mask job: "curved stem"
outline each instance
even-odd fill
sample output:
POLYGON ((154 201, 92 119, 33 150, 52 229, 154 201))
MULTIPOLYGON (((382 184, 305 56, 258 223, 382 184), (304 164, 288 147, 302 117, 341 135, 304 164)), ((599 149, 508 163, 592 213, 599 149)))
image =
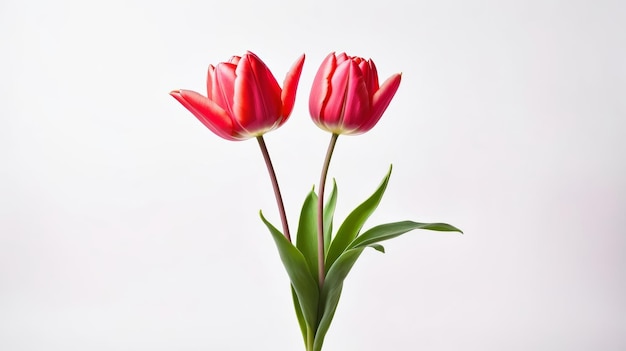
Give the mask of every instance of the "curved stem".
POLYGON ((324 192, 327 175, 332 155, 339 135, 333 133, 329 144, 320 179, 318 199, 318 219, 317 223, 318 231, 318 277, 320 290, 322 288, 325 277, 325 268, 324 229, 324 192))
POLYGON ((284 234, 287 239, 291 242, 291 241, 286 214, 280 190, 275 172, 267 149, 266 145, 262 136, 258 136, 257 139, 267 167, 271 180, 276 199, 276 200, 280 215, 284 234))

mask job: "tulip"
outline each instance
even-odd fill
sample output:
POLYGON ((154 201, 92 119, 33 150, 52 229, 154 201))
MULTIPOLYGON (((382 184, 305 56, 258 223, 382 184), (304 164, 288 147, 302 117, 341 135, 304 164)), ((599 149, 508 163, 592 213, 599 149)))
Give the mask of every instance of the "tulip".
POLYGON ((255 137, 258 142, 271 179, 283 227, 283 233, 287 239, 291 241, 284 205, 275 172, 264 140, 262 135, 279 127, 286 122, 293 109, 298 84, 303 66, 305 56, 301 55, 292 66, 287 74, 282 90, 268 67, 253 53, 249 51, 242 56, 234 56, 227 62, 220 63, 215 66, 209 64, 207 80, 207 96, 188 90, 175 90, 169 93, 185 107, 210 130, 222 138, 234 141, 244 140, 255 137))
POLYGON ((360 57, 349 56, 344 53, 337 55, 333 52, 327 56, 321 65, 314 79, 309 100, 309 111, 314 122, 321 128, 332 133, 321 173, 317 208, 318 274, 318 283, 320 287, 324 284, 325 278, 324 217, 324 193, 327 174, 333 152, 338 138, 339 134, 354 135, 365 133, 375 126, 390 103, 398 88, 401 80, 401 74, 394 74, 379 87, 378 74, 373 59, 366 60, 360 57))
POLYGON ((309 108, 313 121, 321 128, 334 134, 358 135, 367 132, 375 126, 390 103, 398 88, 401 80, 401 74, 394 74, 379 87, 378 75, 373 59, 366 60, 360 57, 348 56, 344 53, 337 55, 330 53, 321 65, 314 79, 309 102, 309 108))
POLYGON ((242 56, 234 56, 227 62, 220 63, 215 66, 209 64, 207 82, 207 93, 206 97, 194 91, 186 90, 174 90, 170 94, 192 113, 200 121, 213 132, 224 139, 236 141, 260 136, 279 127, 286 122, 293 108, 298 84, 304 61, 304 55, 300 56, 288 72, 281 89, 275 78, 265 64, 253 53, 249 51, 242 56))

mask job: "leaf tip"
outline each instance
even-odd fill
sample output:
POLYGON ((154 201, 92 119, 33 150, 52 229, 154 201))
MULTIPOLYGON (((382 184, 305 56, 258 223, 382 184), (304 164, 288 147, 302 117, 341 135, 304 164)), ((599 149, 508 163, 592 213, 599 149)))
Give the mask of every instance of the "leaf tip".
POLYGON ((393 168, 393 164, 390 164, 389 169, 386 175, 385 176, 384 181, 388 182, 390 178, 393 168))
POLYGON ((384 246, 383 246, 379 244, 372 244, 368 246, 374 249, 379 252, 384 253, 382 254, 386 253, 384 246))
POLYGON ((455 231, 461 234, 464 234, 464 232, 460 229, 452 225, 448 225, 450 224, 447 225, 451 227, 451 230, 449 231, 455 231))

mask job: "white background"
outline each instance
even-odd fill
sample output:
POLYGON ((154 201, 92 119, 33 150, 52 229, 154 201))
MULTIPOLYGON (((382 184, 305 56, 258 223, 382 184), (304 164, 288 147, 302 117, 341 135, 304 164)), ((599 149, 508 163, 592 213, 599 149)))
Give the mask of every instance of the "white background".
POLYGON ((279 221, 270 184, 256 141, 230 142, 217 138, 167 93, 181 87, 204 92, 206 67, 250 50, 261 56, 280 81, 300 53, 307 56, 292 119, 265 137, 279 175, 293 231, 303 198, 317 180, 329 135, 310 122, 307 104, 312 79, 323 58, 332 50, 375 59, 382 80, 396 72, 404 73, 401 87, 378 126, 364 136, 340 137, 329 175, 339 181, 339 220, 375 189, 391 162, 395 168, 385 198, 367 226, 395 220, 446 221, 463 229, 466 235, 417 231, 386 243, 387 255, 367 250, 347 280, 341 302, 325 344, 325 350, 626 350, 626 57, 626 6, 623 1, 321 1, 3 1, 0 11, 0 350, 303 350, 285 274, 269 234, 258 218, 259 208, 277 225, 279 221))

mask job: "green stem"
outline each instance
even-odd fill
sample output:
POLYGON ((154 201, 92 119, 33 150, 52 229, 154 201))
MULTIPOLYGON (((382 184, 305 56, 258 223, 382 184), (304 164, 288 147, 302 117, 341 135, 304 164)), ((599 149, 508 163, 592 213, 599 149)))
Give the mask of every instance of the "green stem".
POLYGON ((278 208, 281 219, 283 229, 283 233, 287 239, 291 242, 291 241, 286 214, 280 190, 277 179, 266 145, 262 136, 258 136, 257 139, 267 167, 272 184, 275 195, 278 208))
POLYGON ((319 288, 321 289, 324 283, 325 275, 325 268, 324 229, 324 192, 327 175, 332 155, 339 135, 333 133, 329 144, 320 179, 318 199, 318 218, 317 222, 318 236, 318 272, 319 288))

